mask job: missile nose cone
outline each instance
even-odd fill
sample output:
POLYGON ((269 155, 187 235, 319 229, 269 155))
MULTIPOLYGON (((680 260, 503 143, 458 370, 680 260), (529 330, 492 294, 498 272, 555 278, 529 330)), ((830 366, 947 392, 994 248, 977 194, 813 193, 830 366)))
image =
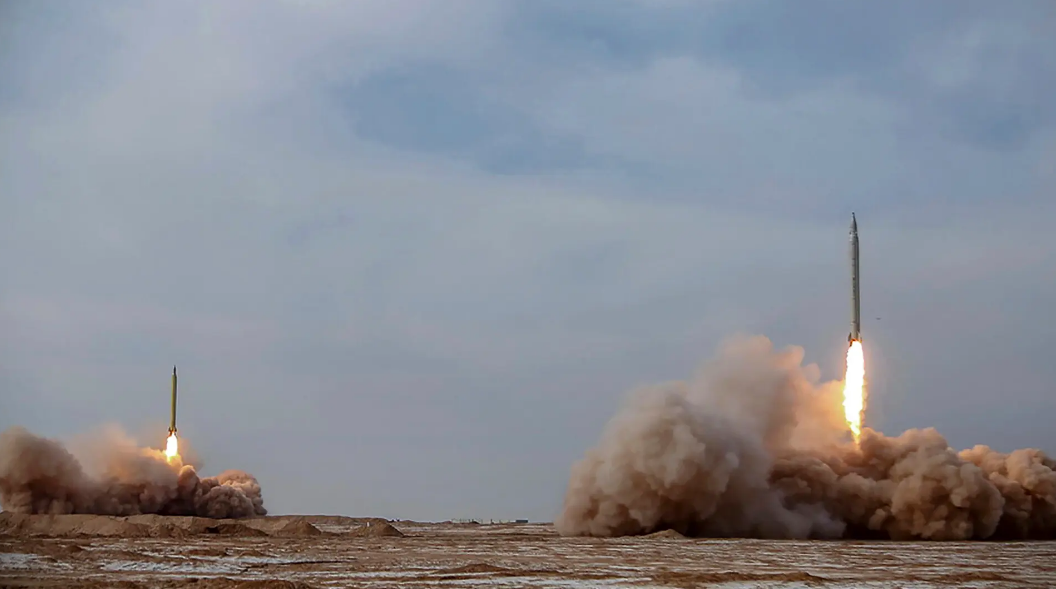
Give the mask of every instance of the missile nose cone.
POLYGON ((857 232, 857 228, 855 215, 852 211, 852 218, 851 231, 855 233, 857 232))

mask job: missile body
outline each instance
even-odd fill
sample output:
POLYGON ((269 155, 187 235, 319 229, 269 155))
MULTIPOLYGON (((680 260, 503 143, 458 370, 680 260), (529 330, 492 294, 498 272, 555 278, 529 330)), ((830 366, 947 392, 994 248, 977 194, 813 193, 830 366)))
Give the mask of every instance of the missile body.
POLYGON ((176 433, 176 419, 177 397, 177 379, 176 366, 174 366, 172 377, 171 404, 171 418, 169 432, 170 435, 176 433))
POLYGON ((853 212, 850 230, 851 293, 852 312, 851 317, 851 329, 849 335, 849 342, 857 341, 861 341, 860 287, 859 276, 859 241, 856 220, 853 212))

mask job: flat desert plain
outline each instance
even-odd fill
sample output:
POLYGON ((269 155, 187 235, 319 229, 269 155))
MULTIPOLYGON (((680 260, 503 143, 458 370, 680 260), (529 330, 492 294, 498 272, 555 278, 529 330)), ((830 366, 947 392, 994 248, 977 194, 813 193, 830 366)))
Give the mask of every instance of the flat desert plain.
POLYGON ((669 532, 650 536, 606 539, 559 537, 550 524, 487 524, 425 523, 325 516, 281 516, 235 521, 184 517, 28 516, 0 513, 0 587, 258 589, 344 587, 661 587, 760 588, 826 587, 839 588, 1021 587, 1038 589, 1056 586, 1056 542, 982 543, 933 543, 688 539, 669 532))

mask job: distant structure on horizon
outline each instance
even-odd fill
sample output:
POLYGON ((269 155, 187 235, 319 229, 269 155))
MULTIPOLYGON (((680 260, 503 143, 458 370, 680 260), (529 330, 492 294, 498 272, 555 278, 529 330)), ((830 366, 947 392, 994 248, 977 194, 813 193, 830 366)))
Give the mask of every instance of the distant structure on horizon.
POLYGON ((456 518, 448 521, 452 523, 461 524, 492 525, 497 524, 525 524, 529 523, 529 519, 515 519, 511 520, 507 519, 489 519, 485 522, 484 518, 456 518))

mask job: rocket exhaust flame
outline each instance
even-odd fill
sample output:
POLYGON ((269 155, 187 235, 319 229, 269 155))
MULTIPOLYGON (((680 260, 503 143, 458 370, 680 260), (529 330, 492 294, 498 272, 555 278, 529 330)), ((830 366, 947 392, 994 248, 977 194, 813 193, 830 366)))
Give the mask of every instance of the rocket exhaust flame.
POLYGON ((848 349, 846 359, 846 373, 844 381, 843 400, 844 415, 856 442, 859 440, 865 411, 865 398, 866 394, 864 379, 865 372, 863 347, 861 341, 852 341, 848 349))
POLYGON ((172 462, 173 459, 179 456, 178 449, 178 440, 176 434, 172 432, 168 437, 166 441, 165 456, 167 461, 172 462))

